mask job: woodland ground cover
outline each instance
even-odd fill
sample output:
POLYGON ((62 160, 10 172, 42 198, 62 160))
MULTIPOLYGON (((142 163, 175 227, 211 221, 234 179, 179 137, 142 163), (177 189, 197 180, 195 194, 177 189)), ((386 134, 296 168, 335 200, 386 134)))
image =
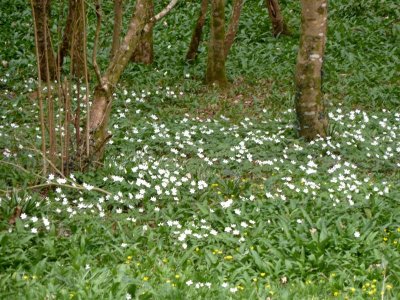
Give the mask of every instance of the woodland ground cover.
MULTIPOLYGON (((184 58, 198 4, 194 1, 185 1, 155 29, 155 64, 149 67, 132 64, 126 71, 116 94, 110 128, 113 136, 108 147, 104 166, 95 171, 63 178, 55 174, 38 181, 40 160, 34 148, 40 148, 37 104, 27 96, 35 89, 33 39, 30 11, 24 1, 8 1, 1 5, 0 18, 2 23, 0 59, 8 62, 0 67, 0 150, 0 287, 0 297, 7 299, 103 299, 202 299, 331 299, 394 299, 399 296, 400 220, 400 156, 399 63, 399 10, 396 1, 336 1, 331 3, 328 40, 324 77, 324 90, 331 124, 329 138, 306 143, 296 138, 295 126, 293 72, 298 44, 299 7, 291 1, 282 1, 283 11, 295 35, 276 39, 271 36, 267 18, 260 1, 246 1, 237 38, 226 64, 232 88, 225 97, 201 84, 205 69, 206 43, 202 44, 200 56, 195 65, 184 64, 184 58), (44 193, 29 187, 46 181, 57 183, 57 187, 44 193), (17 204, 22 207, 23 213, 13 226, 7 224, 17 204)), ((104 38, 100 63, 107 59, 110 45, 104 38)), ((112 8, 105 5, 106 20, 112 8)))

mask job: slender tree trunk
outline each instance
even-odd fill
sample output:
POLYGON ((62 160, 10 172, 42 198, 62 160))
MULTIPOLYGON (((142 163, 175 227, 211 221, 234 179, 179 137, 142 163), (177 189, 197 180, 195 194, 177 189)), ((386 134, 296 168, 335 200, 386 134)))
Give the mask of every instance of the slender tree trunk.
POLYGON ((233 7, 232 14, 230 22, 228 29, 228 31, 225 38, 225 60, 227 56, 233 43, 238 29, 241 12, 243 5, 244 0, 234 0, 233 3, 233 7))
POLYGON ((113 34, 112 47, 110 55, 111 60, 112 59, 120 45, 121 35, 122 22, 123 12, 123 0, 114 0, 114 21, 113 34))
POLYGON ((139 0, 136 5, 136 10, 129 27, 128 31, 121 45, 115 54, 101 80, 95 89, 93 103, 90 112, 89 132, 90 154, 92 160, 98 162, 102 160, 106 143, 109 138, 107 131, 107 127, 111 110, 112 99, 112 95, 114 88, 118 82, 121 75, 133 53, 139 44, 141 33, 145 26, 142 16, 139 12, 142 6, 139 0))
POLYGON ((273 34, 275 37, 282 34, 285 35, 290 35, 290 31, 285 23, 283 18, 278 0, 265 0, 269 15, 272 25, 272 30, 273 34))
POLYGON ((82 78, 84 75, 84 59, 83 55, 84 35, 84 17, 83 6, 84 0, 69 0, 69 8, 66 25, 64 33, 62 45, 60 49, 60 55, 59 60, 60 67, 62 66, 64 59, 67 55, 71 56, 72 65, 71 66, 72 70, 72 74, 78 77, 82 78))
POLYGON ((33 16, 36 23, 36 33, 38 46, 39 60, 39 65, 41 76, 43 81, 52 80, 56 79, 56 62, 55 58, 54 53, 51 46, 51 40, 49 31, 48 26, 48 17, 50 10, 50 0, 33 0, 33 6, 34 12, 33 16), (47 63, 45 62, 47 57, 47 63))
POLYGON ((328 121, 324 111, 324 106, 321 88, 321 74, 323 62, 326 39, 327 27, 327 0, 301 0, 302 12, 300 46, 297 59, 296 74, 296 85, 297 89, 296 106, 296 110, 299 123, 299 134, 307 140, 311 140, 319 136, 326 137, 328 121))
POLYGON ((213 0, 211 5, 212 9, 211 24, 211 36, 208 49, 208 58, 206 78, 206 82, 209 84, 215 84, 223 89, 227 87, 227 81, 225 67, 225 0, 213 0))
MULTIPOLYGON (((110 137, 106 130, 110 115, 112 103, 112 95, 121 75, 128 63, 133 53, 139 45, 141 36, 145 32, 150 31, 154 23, 166 15, 176 4, 178 0, 173 0, 159 13, 155 16, 146 24, 145 19, 146 7, 143 2, 146 0, 141 0, 136 2, 135 11, 129 25, 128 30, 120 46, 116 52, 113 58, 110 62, 107 69, 100 79, 99 83, 95 89, 93 103, 90 110, 89 124, 88 128, 89 134, 89 151, 90 155, 83 155, 86 159, 86 166, 90 165, 94 162, 98 162, 102 161, 104 153, 105 145, 110 137)), ((87 145, 83 144, 81 148, 82 150, 86 149, 87 145)))
POLYGON ((200 13, 195 26, 189 48, 187 53, 186 58, 189 61, 193 61, 197 57, 199 45, 201 41, 203 28, 205 23, 209 0, 202 0, 201 4, 200 13))
MULTIPOLYGON (((153 30, 154 24, 150 22, 149 26, 149 30, 142 33, 140 41, 138 46, 134 52, 131 58, 133 62, 145 64, 152 64, 154 59, 153 42, 153 30)), ((154 5, 153 0, 136 0, 143 3, 143 17, 145 23, 149 23, 150 19, 154 16, 154 5)))

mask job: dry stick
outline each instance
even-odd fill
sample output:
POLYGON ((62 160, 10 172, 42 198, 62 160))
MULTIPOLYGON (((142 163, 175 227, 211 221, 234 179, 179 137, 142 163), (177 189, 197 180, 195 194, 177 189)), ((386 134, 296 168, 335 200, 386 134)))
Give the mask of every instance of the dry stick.
POLYGON ((190 45, 187 53, 186 58, 189 61, 193 61, 197 57, 199 45, 201 41, 203 28, 205 23, 209 0, 202 0, 201 4, 200 13, 196 23, 195 29, 194 29, 190 45))
POLYGON ((41 93, 42 91, 41 83, 42 77, 41 79, 40 61, 40 57, 39 50, 37 26, 35 13, 34 8, 33 0, 31 0, 31 7, 33 16, 34 28, 35 49, 38 75, 38 98, 39 102, 40 120, 42 140, 41 141, 41 149, 43 157, 43 174, 45 175, 47 174, 46 153, 46 143, 45 126, 44 115, 42 95, 41 93))
POLYGON ((99 39, 102 15, 101 14, 101 7, 99 1, 100 0, 96 0, 96 4, 95 5, 97 21, 96 28, 95 37, 92 55, 92 61, 97 78, 99 83, 102 84, 101 78, 101 74, 97 61, 97 50, 99 39))
POLYGON ((241 12, 243 5, 244 0, 234 0, 233 5, 233 7, 231 19, 228 29, 228 31, 225 37, 225 59, 226 59, 233 43, 238 29, 241 12))
POLYGON ((85 141, 86 147, 86 156, 89 157, 89 124, 90 120, 89 107, 89 83, 88 78, 87 57, 87 52, 86 54, 87 46, 87 34, 86 17, 84 1, 82 1, 82 13, 83 21, 84 39, 83 43, 84 43, 83 47, 84 65, 85 82, 86 88, 85 107, 86 105, 86 126, 85 135, 86 143, 85 141))
MULTIPOLYGON (((54 182, 49 182, 28 187, 18 189, 14 189, 12 190, 17 191, 33 189, 52 186, 56 186, 69 188, 79 190, 88 190, 88 189, 81 185, 67 178, 61 174, 59 170, 57 170, 62 176, 65 180, 67 180, 71 182, 71 184, 66 184, 54 182)), ((32 173, 26 169, 16 164, 9 162, 4 161, 0 161, 0 163, 12 166, 29 174, 31 174, 38 178, 42 179, 43 180, 49 180, 46 177, 32 173)), ((94 186, 91 190, 103 193, 107 195, 111 195, 111 193, 101 188, 95 187, 94 186)), ((10 192, 7 190, 0 190, 2 192, 6 194, 10 192)))
MULTIPOLYGON (((49 142, 50 146, 49 151, 49 155, 50 161, 55 162, 56 144, 55 132, 54 109, 54 105, 52 96, 51 91, 52 93, 52 88, 50 82, 50 72, 49 61, 48 46, 47 35, 49 31, 47 24, 47 15, 44 11, 44 39, 45 55, 46 71, 47 79, 46 77, 47 89, 48 118, 49 136, 49 142)), ((43 9, 46 9, 47 3, 48 0, 45 0, 44 3, 43 9)))
POLYGON ((121 34, 122 22, 123 9, 122 0, 114 0, 114 16, 113 35, 112 46, 110 54, 110 59, 112 59, 120 45, 120 38, 121 34))

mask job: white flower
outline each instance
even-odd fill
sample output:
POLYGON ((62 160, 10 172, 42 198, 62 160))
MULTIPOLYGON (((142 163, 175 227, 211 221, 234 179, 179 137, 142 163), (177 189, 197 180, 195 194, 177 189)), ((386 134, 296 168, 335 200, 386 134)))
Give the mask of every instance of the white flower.
POLYGON ((230 287, 230 292, 235 293, 238 291, 237 287, 232 287, 231 289, 230 287))
POLYGON ((129 244, 123 243, 121 245, 122 248, 126 248, 128 245, 129 244))
POLYGON ((67 182, 66 179, 62 178, 59 178, 56 180, 58 184, 65 184, 67 182))
POLYGON ((360 232, 359 231, 355 231, 354 234, 354 235, 355 238, 359 238, 360 236, 360 232))
POLYGON ((36 228, 32 228, 31 231, 32 233, 36 234, 38 232, 36 228))
POLYGON ((188 280, 186 283, 186 285, 190 286, 191 284, 192 286, 193 282, 192 280, 188 280))
POLYGON ((23 212, 20 216, 20 220, 21 219, 23 220, 27 218, 27 215, 24 213, 23 212))
POLYGON ((225 282, 220 285, 224 288, 227 288, 229 284, 225 282))
POLYGON ((87 190, 89 191, 93 189, 93 186, 85 183, 83 183, 83 187, 87 190))
POLYGON ((231 199, 229 199, 226 201, 221 202, 221 206, 224 208, 228 208, 233 204, 233 200, 231 199))

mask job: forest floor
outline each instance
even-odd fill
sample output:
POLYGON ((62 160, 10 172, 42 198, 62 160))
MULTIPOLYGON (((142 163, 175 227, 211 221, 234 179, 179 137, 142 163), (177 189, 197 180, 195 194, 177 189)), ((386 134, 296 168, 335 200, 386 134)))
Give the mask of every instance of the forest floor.
MULTIPOLYGON (((199 56, 195 64, 186 64, 184 59, 199 6, 197 1, 184 1, 155 30, 155 63, 151 66, 131 64, 125 72, 114 98, 110 130, 113 136, 108 145, 104 166, 87 174, 77 172, 65 179, 52 173, 47 179, 38 179, 41 160, 36 150, 40 148, 40 127, 38 121, 38 104, 29 97, 36 87, 31 12, 25 0, 7 0, 0 5, 0 62, 0 259, 0 299, 310 299, 396 299, 400 293, 400 89, 399 73, 400 11, 397 1, 353 0, 332 1, 330 5, 328 42, 324 70, 324 95, 330 121, 329 138, 307 143, 296 137, 293 76, 299 38, 300 9, 296 1, 280 1, 293 35, 273 38, 263 1, 246 1, 237 38, 227 61, 227 73, 231 83, 229 92, 223 95, 203 84, 206 62, 206 42, 201 44, 199 56), (31 186, 53 181, 57 188, 44 191, 31 186), (17 206, 23 208, 20 218, 12 218, 17 206)), ((110 47, 110 26, 103 26, 99 55, 100 66, 105 66, 110 47)), ((105 25, 112 22, 112 7, 105 5, 105 25)))

